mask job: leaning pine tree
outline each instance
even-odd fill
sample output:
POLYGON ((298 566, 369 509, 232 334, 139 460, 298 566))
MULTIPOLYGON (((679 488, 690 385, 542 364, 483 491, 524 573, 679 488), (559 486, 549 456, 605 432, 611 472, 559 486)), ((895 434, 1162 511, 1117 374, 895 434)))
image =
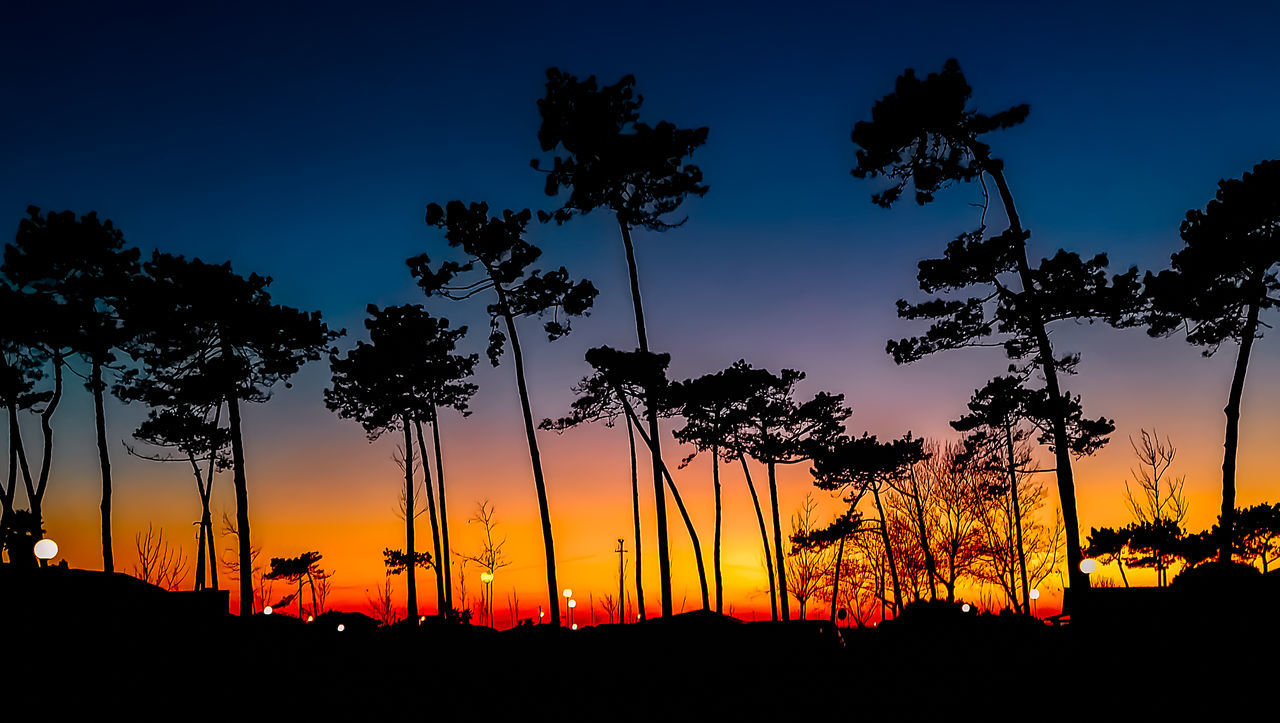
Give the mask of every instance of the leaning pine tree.
POLYGON ((426 253, 409 259, 406 263, 426 295, 461 300, 490 291, 494 298, 487 308, 490 318, 490 333, 487 354, 492 365, 497 366, 506 346, 510 343, 542 526, 548 587, 548 610, 553 627, 559 625, 559 602, 550 511, 516 323, 516 318, 554 314, 553 319, 544 323, 544 330, 551 341, 570 333, 570 318, 587 314, 598 292, 588 280, 573 282, 564 267, 547 273, 529 267, 541 256, 541 250, 525 239, 525 231, 532 215, 527 209, 519 212, 504 210, 500 217, 490 217, 487 204, 452 201, 443 207, 432 202, 427 208, 426 223, 442 230, 450 247, 461 250, 465 261, 445 261, 433 269, 426 253), (471 281, 458 278, 475 271, 478 278, 471 281))
MULTIPOLYGON (((689 156, 707 140, 707 127, 684 129, 664 120, 653 126, 638 120, 643 97, 633 93, 634 76, 626 75, 613 85, 599 87, 594 75, 582 80, 555 67, 547 70, 546 96, 537 102, 542 121, 537 135, 543 152, 559 152, 547 174, 545 190, 548 196, 557 196, 563 187, 571 191, 562 206, 551 214, 539 213, 540 218, 561 223, 600 208, 613 213, 619 228, 626 260, 639 349, 643 355, 650 352, 631 231, 638 227, 661 232, 682 225, 685 219, 671 220, 667 216, 677 211, 688 195, 703 196, 708 190, 698 166, 686 162, 689 156)), ((659 404, 650 397, 645 404, 654 483, 662 612, 665 618, 673 613, 666 513, 658 420, 659 404)), ((531 166, 541 170, 540 160, 534 159, 531 166)))
POLYGON ((937 192, 958 182, 981 181, 986 199, 986 178, 994 183, 1008 225, 1003 232, 988 236, 985 220, 986 202, 978 230, 964 233, 948 244, 942 258, 920 261, 918 279, 923 292, 969 292, 966 298, 940 297, 917 303, 898 301, 898 315, 906 319, 929 319, 933 323, 923 336, 888 342, 887 349, 897 363, 909 363, 943 350, 979 346, 1002 346, 1012 360, 1027 361, 1043 375, 1050 405, 1048 412, 1059 492, 1067 537, 1068 570, 1072 587, 1088 587, 1087 576, 1080 571, 1081 549, 1067 422, 1067 395, 1062 389, 1060 374, 1074 372, 1078 355, 1054 356, 1047 325, 1059 320, 1121 321, 1137 296, 1137 269, 1108 279, 1105 253, 1084 261, 1078 254, 1061 250, 1032 268, 1025 245, 1031 233, 1022 225, 1002 162, 980 138, 991 131, 1011 128, 1026 120, 1030 107, 1021 104, 989 116, 966 108, 972 92, 956 60, 948 60, 941 71, 921 79, 909 68, 897 79, 894 91, 874 104, 871 120, 858 122, 851 135, 857 149, 857 164, 851 173, 858 178, 886 177, 893 183, 871 199, 884 208, 898 201, 909 184, 913 186, 917 204, 931 203, 937 192))

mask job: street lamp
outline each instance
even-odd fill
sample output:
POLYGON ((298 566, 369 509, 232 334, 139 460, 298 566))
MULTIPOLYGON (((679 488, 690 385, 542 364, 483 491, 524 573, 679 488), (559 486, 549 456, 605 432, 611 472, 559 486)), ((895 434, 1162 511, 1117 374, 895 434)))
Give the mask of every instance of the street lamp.
POLYGON ((970 604, 966 603, 964 603, 961 608, 962 612, 966 613, 970 612, 971 608, 970 604))
POLYGON ((1040 593, 1038 589, 1034 588, 1029 591, 1029 597, 1035 605, 1034 609, 1034 613, 1038 618, 1038 598, 1040 597, 1040 593))
POLYGON ((47 566, 49 561, 58 554, 58 545, 51 539, 45 538, 37 542, 34 546, 33 550, 36 557, 39 560, 42 567, 47 566))
POLYGON ((493 615, 492 606, 493 602, 492 589, 492 584, 494 577, 492 570, 486 570, 479 575, 482 582, 486 587, 487 603, 486 601, 487 623, 489 627, 493 628, 493 615))
POLYGON ((570 598, 567 603, 569 620, 571 626, 576 630, 576 625, 573 625, 572 620, 573 611, 577 604, 575 599, 570 598))
POLYGON ((273 611, 272 607, 268 605, 264 607, 263 612, 264 615, 271 615, 273 611))
POLYGON ((1096 560, 1091 558, 1087 558, 1080 561, 1079 568, 1082 573, 1089 575, 1095 571, 1097 566, 1096 560))

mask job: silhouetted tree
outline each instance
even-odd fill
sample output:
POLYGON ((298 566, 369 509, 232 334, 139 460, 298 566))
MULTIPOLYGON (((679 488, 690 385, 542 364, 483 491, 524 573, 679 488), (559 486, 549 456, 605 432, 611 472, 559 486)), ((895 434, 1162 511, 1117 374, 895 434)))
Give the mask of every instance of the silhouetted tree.
MULTIPOLYGON (((211 510, 211 500, 215 473, 230 468, 228 449, 230 441, 229 430, 218 426, 222 403, 207 385, 202 391, 193 383, 187 389, 183 401, 167 400, 173 406, 160 406, 165 400, 157 400, 133 435, 135 439, 166 451, 155 454, 144 453, 126 444, 126 448, 131 454, 147 460, 189 464, 195 480, 201 505, 194 586, 196 590, 204 589, 207 569, 210 589, 218 590, 216 559, 211 510), (201 463, 207 465, 202 471, 201 463)), ((118 385, 117 393, 122 399, 131 400, 133 389, 118 385)))
POLYGON ((491 324, 487 355, 496 367, 506 344, 510 342, 539 506, 546 558, 549 604, 553 626, 559 626, 559 602, 550 514, 524 369, 524 362, 515 323, 517 317, 539 316, 555 311, 555 317, 543 325, 550 341, 570 333, 570 317, 587 314, 598 292, 589 281, 572 282, 564 267, 548 273, 530 269, 542 252, 523 237, 531 215, 527 209, 520 212, 504 210, 501 217, 489 217, 487 204, 450 201, 445 208, 432 202, 427 208, 426 223, 443 230, 449 246, 462 250, 465 261, 445 261, 433 271, 426 253, 406 260, 412 274, 427 295, 461 300, 492 290, 496 300, 487 306, 491 324), (482 273, 477 281, 461 282, 458 277, 474 270, 482 273))
MULTIPOLYGON (((686 159, 706 141, 708 128, 682 129, 664 120, 653 127, 638 120, 643 97, 633 93, 634 77, 627 74, 612 86, 599 87, 593 75, 583 81, 556 68, 547 69, 546 96, 537 103, 543 121, 537 135, 543 152, 562 151, 548 171, 545 189, 547 196, 557 196, 563 187, 571 190, 563 206, 550 214, 538 214, 545 221, 553 218, 559 223, 603 207, 614 214, 621 232, 629 276, 639 351, 650 352, 631 234, 636 226, 659 232, 682 225, 685 219, 673 222, 663 218, 677 211, 688 195, 705 196, 701 170, 686 159)), ((652 450, 663 617, 672 615, 666 510, 662 481, 657 404, 647 399, 648 436, 655 442, 652 450)), ((532 160, 532 167, 540 169, 539 159, 532 160)))
MULTIPOLYGON (((331 331, 322 321, 319 312, 306 312, 273 303, 267 288, 272 279, 253 274, 246 278, 233 273, 230 263, 214 264, 156 252, 144 266, 146 278, 136 286, 125 313, 130 340, 129 354, 143 365, 141 370, 130 370, 121 385, 133 388, 131 394, 154 401, 169 397, 180 399, 195 384, 213 387, 228 408, 233 482, 236 491, 239 571, 252 570, 247 482, 240 408, 241 402, 267 402, 276 383, 286 384, 305 362, 316 360, 342 332, 331 331)), ((253 613, 253 585, 251 575, 239 574, 241 616, 253 613)))
POLYGON ((1128 548, 1131 540, 1131 529, 1127 527, 1118 529, 1106 527, 1100 528, 1091 528, 1084 553, 1086 557, 1095 558, 1100 564, 1108 564, 1113 561, 1117 564, 1124 586, 1129 587, 1125 570, 1125 559, 1129 552, 1128 548))
POLYGON ((840 563, 833 559, 827 546, 798 544, 794 540, 802 540, 815 529, 817 503, 809 492, 801 507, 791 518, 791 532, 788 538, 793 541, 786 561, 788 592, 797 600, 799 620, 805 620, 808 601, 817 595, 829 570, 840 563))
POLYGON ((966 454, 962 444, 954 443, 925 442, 925 450, 930 456, 916 466, 918 484, 923 490, 922 497, 930 502, 924 514, 931 531, 928 537, 939 561, 938 578, 945 589, 948 603, 955 601, 958 581, 968 574, 975 555, 976 527, 981 522, 976 498, 987 477, 993 473, 971 456, 966 454))
POLYGON ((1179 230, 1185 246, 1171 257, 1171 269, 1144 278, 1144 294, 1152 303, 1145 320, 1151 336, 1169 335, 1185 325, 1188 343, 1205 347, 1204 356, 1213 355, 1225 341, 1234 341, 1239 347, 1225 411, 1226 416, 1219 551, 1219 563, 1230 564, 1233 545, 1230 534, 1235 507, 1235 479, 1241 405, 1246 373, 1254 342, 1262 333, 1261 313, 1277 304, 1274 295, 1280 288, 1275 269, 1280 257, 1280 161, 1263 161, 1237 180, 1219 180, 1217 195, 1204 210, 1190 209, 1179 230))
POLYGON ((887 350, 898 363, 908 363, 938 351, 971 346, 1003 346, 1010 359, 1030 361, 1045 377, 1058 482, 1066 528, 1071 585, 1088 586, 1087 577, 1078 571, 1081 550, 1067 426, 1067 395, 1062 391, 1059 375, 1073 371, 1079 356, 1055 356, 1047 328, 1053 321, 1104 319, 1118 323, 1136 298, 1136 268, 1108 283, 1105 253, 1086 260, 1062 249, 1032 269, 1025 245, 1031 233, 1023 227, 1004 173, 1004 164, 980 137, 992 131, 1013 127, 1026 119, 1030 107, 1021 104, 989 116, 966 108, 972 92, 956 60, 947 60, 942 71, 920 80, 910 68, 897 78, 894 91, 875 103, 870 121, 857 122, 851 137, 858 150, 855 178, 887 177, 893 185, 871 197, 876 204, 887 208, 900 198, 909 183, 914 186, 917 204, 931 203, 937 192, 958 182, 982 181, 985 199, 986 177, 993 179, 1008 223, 1005 232, 986 237, 985 202, 978 230, 962 234, 948 245, 942 258, 920 261, 919 284, 925 293, 972 290, 977 294, 964 299, 942 297, 915 304, 899 300, 898 313, 902 318, 934 320, 924 336, 888 342, 887 350))
POLYGON ((1264 573, 1268 572, 1270 562, 1275 560, 1280 553, 1280 504, 1274 505, 1263 503, 1236 511, 1234 518, 1238 527, 1234 535, 1239 553, 1249 563, 1260 562, 1264 573))
POLYGON ((156 530, 149 524, 145 535, 140 532, 135 534, 135 543, 138 560, 134 570, 134 577, 170 591, 179 589, 186 574, 188 562, 180 547, 171 545, 164 537, 163 529, 156 530))
MULTIPOLYGON (((596 371, 600 381, 584 380, 580 388, 600 389, 612 389, 612 398, 618 402, 630 423, 654 456, 658 456, 656 448, 660 443, 646 432, 632 401, 638 399, 669 408, 670 386, 666 378, 666 369, 670 359, 669 355, 641 351, 623 352, 605 346, 591 349, 586 353, 586 360, 596 371)), ((659 459, 659 470, 673 496, 690 537, 698 572, 703 609, 711 609, 706 573, 699 540, 691 518, 667 466, 659 459)))
POLYGON ((786 369, 776 376, 762 369, 750 373, 744 368, 744 376, 752 377, 746 384, 752 395, 745 402, 743 413, 746 420, 737 442, 745 453, 765 465, 768 473, 773 524, 774 558, 777 568, 779 605, 783 622, 789 620, 785 563, 779 514, 776 469, 779 464, 796 464, 810 459, 816 450, 830 447, 843 430, 843 423, 851 414, 851 410, 843 405, 844 396, 819 392, 810 400, 800 404, 795 398, 795 385, 805 377, 803 372, 786 369))
POLYGON ((879 517, 879 529, 893 586, 895 613, 900 613, 902 606, 901 586, 894 554, 894 547, 889 537, 888 520, 881 494, 892 484, 900 485, 910 474, 910 467, 924 458, 923 440, 909 435, 889 442, 879 442, 876 437, 865 434, 860 437, 840 436, 833 439, 825 448, 821 448, 812 458, 814 483, 818 488, 843 493, 852 511, 863 496, 870 492, 879 517))
POLYGON ((270 569, 265 575, 265 579, 280 580, 297 584, 298 618, 304 620, 302 601, 303 581, 309 584, 313 603, 312 610, 313 615, 318 614, 318 602, 315 585, 315 579, 322 571, 318 568, 318 563, 322 556, 319 552, 310 551, 293 558, 271 558, 270 563, 270 569))
MULTIPOLYGON (((360 342, 343 357, 331 352, 332 387, 325 390, 326 406, 342 417, 356 419, 372 441, 388 431, 399 429, 404 437, 406 556, 414 559, 415 486, 413 472, 413 425, 417 425, 435 560, 446 560, 447 538, 437 520, 435 502, 420 420, 434 418, 436 405, 444 394, 446 403, 455 404, 466 413, 466 402, 476 387, 461 380, 469 376, 478 358, 475 354, 463 357, 451 353, 468 328, 449 329, 449 320, 430 316, 421 306, 397 306, 381 309, 369 304, 365 323, 370 335, 370 343, 360 342)), ((443 616, 451 608, 446 588, 449 578, 436 566, 437 609, 443 616)), ((407 567, 407 616, 417 619, 418 611, 414 567, 407 567)))
POLYGON ((4 275, 19 289, 49 296, 61 307, 69 352, 84 358, 90 365, 87 386, 93 395, 96 434, 102 489, 100 509, 103 570, 114 571, 111 537, 111 472, 104 407, 105 391, 104 370, 115 361, 114 350, 124 342, 117 312, 121 297, 126 294, 138 272, 138 249, 126 248, 122 232, 109 220, 100 221, 94 212, 78 218, 70 211, 41 215, 39 207, 27 208, 28 217, 21 221, 14 243, 5 247, 4 275))

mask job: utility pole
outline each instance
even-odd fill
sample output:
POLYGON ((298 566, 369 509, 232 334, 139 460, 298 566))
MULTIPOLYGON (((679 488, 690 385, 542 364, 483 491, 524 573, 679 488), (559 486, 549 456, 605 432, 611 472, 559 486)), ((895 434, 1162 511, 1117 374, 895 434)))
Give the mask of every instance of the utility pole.
POLYGON ((615 551, 619 554, 619 587, 618 610, 618 616, 619 624, 624 624, 625 620, 623 609, 625 569, 625 554, 626 552, 623 538, 618 538, 618 545, 615 551))

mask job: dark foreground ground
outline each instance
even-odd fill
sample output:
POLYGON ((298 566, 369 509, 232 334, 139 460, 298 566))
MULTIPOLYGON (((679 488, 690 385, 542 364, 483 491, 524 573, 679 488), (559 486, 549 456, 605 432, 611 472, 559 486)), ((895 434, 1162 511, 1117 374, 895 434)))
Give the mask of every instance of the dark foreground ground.
POLYGON ((1074 621, 1056 628, 1027 617, 962 614, 958 605, 919 606, 879 629, 838 631, 824 623, 743 623, 703 612, 623 626, 598 626, 572 631, 540 626, 498 632, 475 626, 432 624, 374 629, 363 616, 329 615, 307 625, 279 614, 246 618, 209 614, 195 594, 170 594, 121 575, 72 571, 0 571, 0 721, 59 720, 518 720, 572 722, 627 720, 895 720, 1280 720, 1274 691, 1280 688, 1279 577, 1250 575, 1242 584, 1215 578, 1180 589, 1091 592, 1076 599, 1074 621))
POLYGON ((193 626, 69 626, 33 615, 27 620, 10 619, 3 700, 0 720, 63 720, 71 715, 112 714, 109 719, 333 720, 466 718, 476 720, 867 720, 891 715, 893 720, 949 719, 1038 720, 1132 716, 1155 719, 1274 720, 1277 636, 1274 626, 1225 621, 1192 629, 1148 626, 1048 628, 1025 620, 986 618, 834 633, 812 625, 735 624, 699 619, 563 631, 539 628, 497 632, 470 627, 346 630, 230 618, 193 626))

